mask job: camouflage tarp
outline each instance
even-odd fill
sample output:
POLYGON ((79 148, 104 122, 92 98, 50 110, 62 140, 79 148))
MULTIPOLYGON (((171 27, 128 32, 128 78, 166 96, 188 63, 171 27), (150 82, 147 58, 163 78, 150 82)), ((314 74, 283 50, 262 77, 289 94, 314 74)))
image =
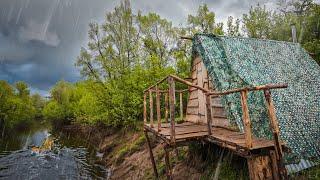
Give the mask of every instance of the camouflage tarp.
MULTIPOLYGON (((291 148, 292 152, 286 159, 289 160, 308 159, 319 160, 320 152, 320 67, 299 44, 295 43, 247 38, 218 36, 203 34, 196 34, 193 40, 193 51, 200 55, 217 89, 221 91, 240 87, 261 85, 271 83, 287 83, 289 88, 283 89, 276 89, 271 91, 276 110, 276 114, 279 122, 280 134, 283 141, 291 148)), ((262 91, 249 92, 248 99, 253 134, 258 137, 272 138, 269 126, 269 121, 262 91)), ((240 94, 236 93, 222 98, 223 103, 227 110, 230 123, 236 124, 242 132, 243 130, 241 105, 240 102, 240 94)))

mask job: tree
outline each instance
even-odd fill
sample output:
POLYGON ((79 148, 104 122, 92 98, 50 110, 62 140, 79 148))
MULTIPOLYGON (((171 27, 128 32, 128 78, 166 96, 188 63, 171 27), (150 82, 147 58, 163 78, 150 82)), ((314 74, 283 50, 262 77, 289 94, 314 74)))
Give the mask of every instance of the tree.
POLYGON ((147 58, 158 58, 159 62, 158 66, 167 66, 169 62, 171 54, 171 49, 175 44, 177 40, 176 29, 172 25, 172 23, 166 20, 161 18, 158 14, 152 13, 146 15, 142 15, 139 11, 137 18, 138 25, 142 43, 144 46, 144 51, 146 54, 147 58))
POLYGON ((214 23, 215 25, 215 15, 214 13, 209 11, 208 7, 205 3, 204 5, 200 5, 198 9, 197 14, 196 16, 190 15, 188 15, 188 25, 190 25, 192 30, 191 29, 192 33, 200 32, 207 33, 211 33, 213 32, 215 28, 214 23))
POLYGON ((266 10, 265 6, 261 7, 259 4, 255 7, 251 7, 248 14, 243 14, 243 18, 244 30, 247 34, 249 37, 256 38, 260 38, 267 39, 270 37, 271 31, 270 29, 271 25, 271 12, 267 10, 266 10))
POLYGON ((227 22, 227 35, 230 36, 240 36, 240 32, 239 30, 240 24, 240 20, 238 19, 235 20, 235 23, 232 16, 229 16, 227 22))
POLYGON ((21 97, 26 97, 30 95, 30 91, 27 84, 25 82, 19 81, 15 83, 15 87, 17 90, 18 96, 21 97))

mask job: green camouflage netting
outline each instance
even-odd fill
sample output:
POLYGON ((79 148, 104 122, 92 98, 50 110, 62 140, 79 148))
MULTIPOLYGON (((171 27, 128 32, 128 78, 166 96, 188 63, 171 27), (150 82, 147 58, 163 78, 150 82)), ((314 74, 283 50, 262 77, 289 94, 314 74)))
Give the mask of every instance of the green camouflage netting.
MULTIPOLYGON (((291 148, 292 152, 287 158, 290 162, 303 158, 308 159, 319 160, 320 152, 320 67, 308 54, 300 45, 295 43, 247 38, 217 36, 211 35, 199 34, 194 36, 193 45, 193 50, 199 54, 203 60, 209 74, 212 78, 216 88, 220 91, 247 86, 252 86, 261 85, 269 83, 288 83, 288 88, 272 90, 272 96, 276 109, 276 114, 279 122, 281 139, 291 148)), ((269 121, 262 91, 249 92, 248 99, 253 134, 258 137, 272 138, 269 126, 269 121)), ((226 108, 229 120, 231 124, 236 124, 242 132, 243 131, 242 116, 240 100, 240 93, 224 96, 222 99, 223 103, 226 108)))

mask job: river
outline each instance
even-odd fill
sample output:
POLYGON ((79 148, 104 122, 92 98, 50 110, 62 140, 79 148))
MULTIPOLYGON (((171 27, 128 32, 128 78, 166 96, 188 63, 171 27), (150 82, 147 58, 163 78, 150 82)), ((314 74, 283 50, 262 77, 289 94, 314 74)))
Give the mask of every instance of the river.
POLYGON ((95 149, 82 139, 73 137, 59 132, 54 132, 50 126, 50 125, 37 123, 25 131, 11 132, 9 136, 0 140, 0 179, 11 179, 15 180, 24 179, 43 179, 47 180, 64 179, 108 179, 110 172, 102 165, 98 163, 102 155, 95 151, 95 149), (53 143, 51 150, 47 149, 36 153, 32 147, 40 147, 49 137, 53 143))

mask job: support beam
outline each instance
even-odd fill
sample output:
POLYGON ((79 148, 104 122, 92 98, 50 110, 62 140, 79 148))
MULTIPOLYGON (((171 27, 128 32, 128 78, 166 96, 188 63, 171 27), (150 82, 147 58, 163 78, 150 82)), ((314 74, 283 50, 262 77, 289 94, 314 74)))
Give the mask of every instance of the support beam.
POLYGON ((165 159, 166 169, 167 179, 169 180, 173 180, 172 171, 172 169, 170 163, 169 153, 169 149, 165 144, 164 148, 165 154, 165 159))
POLYGON ((156 94, 156 104, 157 118, 158 128, 158 132, 160 132, 161 126, 161 118, 160 103, 160 94, 158 86, 156 86, 156 91, 157 89, 156 94))
POLYGON ((150 111, 150 126, 153 127, 154 127, 153 122, 153 100, 152 91, 149 91, 149 105, 150 109, 149 107, 150 111))
POLYGON ((244 90, 240 92, 241 94, 241 102, 243 115, 242 119, 243 117, 244 134, 245 132, 246 145, 248 149, 252 148, 252 139, 251 128, 251 124, 249 115, 249 111, 247 101, 247 97, 248 91, 246 90, 244 90))
POLYGON ((158 177, 158 174, 155 161, 154 158, 151 145, 150 140, 148 136, 148 135, 147 131, 144 131, 144 133, 147 141, 150 157, 150 158, 154 172, 155 177, 158 179, 159 175, 158 177))
POLYGON ((170 76, 168 77, 169 91, 169 97, 170 113, 170 122, 171 128, 170 126, 171 132, 171 142, 174 143, 175 143, 175 84, 174 79, 170 76))

